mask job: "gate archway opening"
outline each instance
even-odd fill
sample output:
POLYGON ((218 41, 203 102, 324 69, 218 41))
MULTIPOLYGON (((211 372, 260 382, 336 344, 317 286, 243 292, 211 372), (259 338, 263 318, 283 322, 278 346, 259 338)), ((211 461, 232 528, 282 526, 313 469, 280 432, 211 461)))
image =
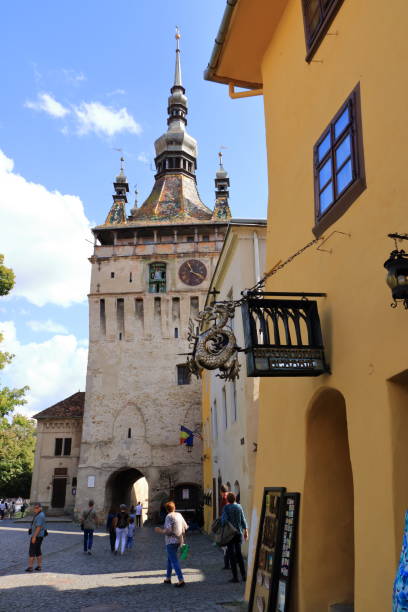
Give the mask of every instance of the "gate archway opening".
POLYGON ((113 472, 107 480, 105 497, 106 503, 106 510, 113 508, 116 512, 119 508, 120 504, 125 504, 128 508, 140 501, 143 507, 142 522, 147 519, 148 511, 149 491, 148 482, 141 471, 134 468, 126 468, 126 467, 113 472))
POLYGON ((306 450, 306 470, 303 499, 302 540, 301 545, 302 551, 301 568, 304 608, 305 612, 327 611, 329 604, 354 602, 354 493, 352 469, 349 446, 346 407, 343 395, 335 389, 327 388, 318 393, 312 400, 307 417, 306 450))

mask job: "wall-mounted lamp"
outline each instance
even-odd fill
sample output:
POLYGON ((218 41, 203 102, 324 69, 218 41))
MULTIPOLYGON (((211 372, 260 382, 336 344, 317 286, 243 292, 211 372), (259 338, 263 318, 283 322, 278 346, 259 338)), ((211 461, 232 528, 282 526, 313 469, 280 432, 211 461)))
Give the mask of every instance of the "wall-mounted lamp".
POLYGON ((394 233, 387 236, 395 240, 395 250, 391 251, 389 259, 384 264, 384 266, 388 272, 386 281, 392 292, 392 296, 394 301, 391 305, 391 307, 396 308, 400 300, 404 305, 405 309, 408 309, 408 254, 403 250, 398 248, 397 241, 408 240, 408 235, 394 233))

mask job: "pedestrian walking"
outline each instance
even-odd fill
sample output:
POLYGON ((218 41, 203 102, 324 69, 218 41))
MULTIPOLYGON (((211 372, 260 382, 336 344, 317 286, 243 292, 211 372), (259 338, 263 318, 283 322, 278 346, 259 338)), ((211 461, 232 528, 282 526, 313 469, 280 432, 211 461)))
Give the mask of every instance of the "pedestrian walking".
POLYGON ((141 502, 139 501, 136 506, 136 525, 137 527, 141 527, 142 525, 142 513, 143 507, 141 502))
POLYGON ((135 521, 136 513, 135 506, 133 505, 131 505, 129 512, 129 518, 133 518, 135 521))
POLYGON ((113 524, 113 521, 117 513, 116 513, 114 508, 112 507, 109 512, 107 518, 106 526, 106 530, 109 534, 111 552, 113 553, 115 551, 115 547, 116 535, 115 528, 113 524))
POLYGON ((135 529, 135 525, 134 518, 130 517, 129 519, 129 523, 127 533, 126 549, 131 549, 133 546, 133 542, 135 529))
POLYGON ((115 529, 116 533, 115 550, 115 554, 117 554, 120 546, 120 551, 122 556, 124 554, 127 538, 127 531, 129 523, 129 514, 126 512, 127 508, 125 504, 120 504, 120 511, 113 520, 113 525, 115 529))
POLYGON ((12 501, 10 507, 9 511, 9 515, 10 519, 14 519, 14 517, 16 510, 16 506, 15 501, 12 501))
POLYGON ((25 503, 26 502, 23 502, 20 509, 21 514, 21 518, 24 518, 25 513, 27 506, 25 503))
POLYGON ((170 501, 165 504, 167 515, 164 524, 164 528, 156 527, 154 531, 165 535, 165 542, 167 553, 167 570, 166 577, 163 584, 170 584, 173 568, 178 578, 178 583, 174 584, 176 588, 184 587, 185 583, 184 579, 177 555, 180 545, 184 543, 184 535, 188 527, 182 515, 176 511, 175 503, 170 501))
POLYGON ((246 572, 241 549, 242 539, 248 540, 248 531, 247 522, 241 505, 236 503, 236 497, 234 493, 230 492, 227 495, 228 504, 225 505, 221 519, 222 525, 229 521, 238 532, 227 545, 229 561, 233 576, 230 582, 239 582, 238 578, 237 565, 238 564, 240 570, 242 581, 246 582, 246 572))
MULTIPOLYGON (((221 519, 224 508, 228 503, 227 499, 228 491, 228 487, 223 483, 220 488, 220 506, 219 515, 221 519)), ((223 570, 230 570, 230 565, 228 553, 228 547, 223 545, 222 549, 224 554, 224 565, 223 570)))
POLYGON ((93 543, 93 534, 96 527, 96 521, 97 517, 94 508, 94 501, 89 499, 88 505, 88 509, 83 511, 82 515, 82 519, 81 526, 83 528, 84 536, 84 553, 91 555, 92 553, 91 551, 93 543))
POLYGON ((41 547, 43 539, 47 533, 46 528, 46 519, 40 503, 34 503, 34 517, 31 524, 31 528, 29 530, 30 539, 29 546, 29 553, 28 566, 25 571, 28 572, 32 572, 33 570, 34 559, 37 558, 37 565, 35 568, 36 571, 41 571, 42 567, 42 554, 41 547))
POLYGON ((6 507, 6 505, 4 499, 0 500, 0 520, 3 520, 4 518, 6 507))

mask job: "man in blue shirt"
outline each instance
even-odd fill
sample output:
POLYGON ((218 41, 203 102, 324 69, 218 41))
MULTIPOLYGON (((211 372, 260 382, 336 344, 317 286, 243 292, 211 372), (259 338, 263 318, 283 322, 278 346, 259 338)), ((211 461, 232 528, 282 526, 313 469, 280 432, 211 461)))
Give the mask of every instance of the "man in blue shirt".
POLYGON ((25 571, 29 572, 33 571, 34 558, 37 558, 37 565, 35 569, 37 571, 41 571, 42 567, 42 557, 41 546, 46 530, 45 515, 39 502, 34 505, 34 517, 29 531, 30 535, 29 554, 28 566, 25 571))
POLYGON ((248 538, 248 531, 247 522, 241 505, 236 503, 236 495, 230 491, 227 496, 227 501, 228 503, 224 508, 221 519, 222 525, 229 521, 238 532, 227 545, 228 555, 233 577, 230 582, 238 583, 237 563, 238 563, 243 583, 246 579, 246 573, 241 550, 242 536, 246 541, 248 538))

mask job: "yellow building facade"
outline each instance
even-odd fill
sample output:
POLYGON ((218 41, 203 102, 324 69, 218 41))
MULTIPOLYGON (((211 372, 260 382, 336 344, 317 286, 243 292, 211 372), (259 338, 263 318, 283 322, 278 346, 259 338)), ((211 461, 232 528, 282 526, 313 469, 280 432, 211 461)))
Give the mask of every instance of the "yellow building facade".
MULTIPOLYGON (((320 2, 295 0, 230 0, 205 77, 211 80, 260 90, 264 97, 269 183, 267 270, 317 237, 322 239, 268 280, 267 291, 320 292, 327 294, 318 303, 329 373, 316 377, 264 378, 261 383, 254 512, 259 517, 264 486, 282 486, 301 493, 299 530, 291 609, 301 612, 327 612, 335 604, 353 604, 357 612, 384 612, 391 609, 392 587, 401 545, 405 510, 408 506, 408 370, 407 337, 408 314, 402 306, 390 309, 391 295, 386 283, 383 265, 394 245, 386 235, 390 232, 408 232, 406 201, 408 190, 405 145, 408 132, 406 110, 408 87, 405 64, 408 53, 408 40, 405 34, 408 6, 403 0, 397 0, 391 5, 378 1, 353 0, 320 2)), ((257 537, 252 534, 250 556, 252 560, 257 537)))

